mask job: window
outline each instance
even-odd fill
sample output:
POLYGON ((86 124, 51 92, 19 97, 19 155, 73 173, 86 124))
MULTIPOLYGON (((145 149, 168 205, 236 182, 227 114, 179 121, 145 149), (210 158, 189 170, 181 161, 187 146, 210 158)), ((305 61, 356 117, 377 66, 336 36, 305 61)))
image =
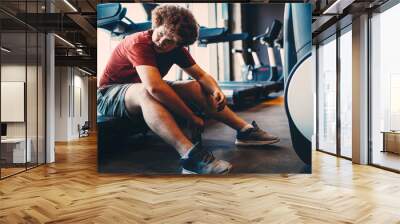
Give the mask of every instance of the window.
POLYGON ((340 154, 345 157, 352 158, 352 93, 352 38, 351 25, 347 29, 343 30, 340 39, 340 104, 340 154))
POLYGON ((352 155, 352 63, 352 27, 351 24, 336 32, 336 33, 320 43, 317 50, 318 85, 318 91, 317 95, 318 105, 318 123, 317 121, 318 129, 317 149, 326 152, 334 154, 341 157, 351 159, 352 155))
POLYGON ((318 121, 318 149, 324 151, 331 153, 336 153, 336 90, 336 42, 335 35, 321 44, 318 49, 318 56, 317 60, 318 66, 318 114, 319 114, 318 121))
MULTIPOLYGON (((229 46, 227 42, 223 43, 210 44, 205 47, 199 47, 196 43, 190 46, 190 51, 192 55, 196 62, 216 80, 224 80, 224 75, 226 67, 230 67, 224 65, 225 61, 222 59, 229 58, 230 50, 226 47, 229 46)), ((206 4, 202 3, 189 3, 189 8, 192 12, 200 26, 203 26, 211 28, 216 27, 224 28, 224 18, 227 12, 227 3, 210 3, 206 4)))
POLYGON ((371 163, 377 165, 397 170, 400 170, 400 103, 399 99, 400 93, 400 68, 398 58, 398 53, 400 49, 398 42, 400 34, 394 27, 398 27, 397 23, 400 21, 400 4, 399 4, 381 13, 374 14, 371 20, 371 104, 370 119, 372 123, 370 132, 372 141, 371 156, 371 163))

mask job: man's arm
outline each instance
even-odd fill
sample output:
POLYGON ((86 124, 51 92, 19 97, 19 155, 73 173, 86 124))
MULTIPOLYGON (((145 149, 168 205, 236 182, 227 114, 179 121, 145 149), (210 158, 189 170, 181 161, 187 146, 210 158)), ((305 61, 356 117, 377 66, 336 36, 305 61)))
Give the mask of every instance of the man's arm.
POLYGON ((144 86, 148 93, 165 106, 172 111, 185 118, 196 123, 197 116, 193 112, 176 93, 170 86, 163 81, 159 73, 158 68, 152 66, 144 65, 136 66, 136 69, 141 79, 144 86))
POLYGON ((213 77, 204 71, 201 67, 196 64, 188 68, 185 68, 184 71, 199 82, 204 90, 206 94, 208 94, 212 96, 217 103, 217 110, 219 111, 223 109, 225 107, 226 103, 226 98, 217 83, 213 78, 213 77))
POLYGON ((213 78, 213 77, 204 71, 201 67, 196 64, 193 65, 193 66, 186 68, 183 70, 187 73, 192 77, 198 81, 202 86, 206 93, 210 94, 211 96, 216 90, 220 90, 220 89, 217 83, 213 78))

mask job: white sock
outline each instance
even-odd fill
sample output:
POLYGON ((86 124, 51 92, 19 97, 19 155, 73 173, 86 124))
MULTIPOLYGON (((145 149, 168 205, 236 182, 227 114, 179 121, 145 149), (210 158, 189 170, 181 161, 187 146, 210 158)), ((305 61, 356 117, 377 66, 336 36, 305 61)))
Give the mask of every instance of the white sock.
POLYGON ((240 129, 239 132, 243 132, 249 129, 254 128, 251 124, 247 124, 247 125, 240 129))
POLYGON ((181 156, 182 159, 187 159, 189 155, 189 154, 191 151, 195 146, 194 144, 193 146, 192 146, 186 151, 184 155, 181 156))

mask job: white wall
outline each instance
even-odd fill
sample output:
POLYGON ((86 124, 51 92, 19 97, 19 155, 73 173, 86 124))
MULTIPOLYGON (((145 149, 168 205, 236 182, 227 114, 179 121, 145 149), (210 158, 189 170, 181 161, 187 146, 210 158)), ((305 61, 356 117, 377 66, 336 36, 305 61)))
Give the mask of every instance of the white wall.
POLYGON ((74 102, 70 103, 75 106, 74 107, 72 113, 71 126, 71 130, 70 135, 74 138, 78 138, 79 136, 78 129, 78 125, 82 126, 86 120, 87 122, 88 120, 88 78, 81 75, 84 73, 80 73, 76 74, 77 70, 75 70, 74 77, 74 84, 73 82, 74 89, 72 98, 74 102))
POLYGON ((88 121, 88 78, 84 76, 84 73, 80 72, 78 69, 70 67, 56 67, 55 114, 55 130, 56 128, 55 137, 55 141, 67 141, 79 138, 78 137, 78 125, 83 125, 85 121, 88 121))
MULTIPOLYGON (((26 83, 25 77, 26 73, 26 69, 28 69, 28 73, 34 68, 31 66, 25 67, 25 63, 24 65, 14 64, 6 64, 1 66, 1 81, 13 81, 24 82, 26 83)), ((25 137, 25 122, 7 122, 7 136, 10 137, 25 137)), ((36 94, 30 93, 28 92, 27 96, 36 96, 36 94)), ((7 108, 1 108, 1 110, 7 110, 7 108)), ((32 120, 29 118, 28 116, 28 120, 32 120)))
MULTIPOLYGON (((14 64, 6 64, 1 66, 1 81, 18 81, 25 82, 26 68, 24 63, 24 65, 14 64)), ((7 122, 7 137, 25 137, 25 122, 7 122)), ((1 110, 7 110, 7 108, 1 108, 1 110)))
MULTIPOLYGON (((40 67, 29 65, 13 63, 14 64, 2 64, 1 69, 1 82, 13 81, 24 82, 26 85, 26 105, 22 109, 24 114, 26 109, 26 121, 20 122, 7 122, 7 137, 12 138, 24 138, 26 133, 27 138, 30 139, 31 144, 32 158, 34 158, 32 161, 36 162, 37 155, 36 154, 39 149, 39 162, 42 163, 44 162, 44 141, 44 123, 45 125, 43 109, 44 111, 44 82, 43 78, 42 67, 40 67)), ((1 110, 10 110, 10 108, 1 108, 1 110)), ((1 97, 7 97, 6 95, 1 97)))
POLYGON ((68 102, 69 98, 68 93, 69 92, 68 87, 69 84, 68 69, 67 67, 56 67, 55 70, 55 108, 55 141, 67 141, 68 137, 68 132, 67 117, 69 116, 68 111, 68 102))

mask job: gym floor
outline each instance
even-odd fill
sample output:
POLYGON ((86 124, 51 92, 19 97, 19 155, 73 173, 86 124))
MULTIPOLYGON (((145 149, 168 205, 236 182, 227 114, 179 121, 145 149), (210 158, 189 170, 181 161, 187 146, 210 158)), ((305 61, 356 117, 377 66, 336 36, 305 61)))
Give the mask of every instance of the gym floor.
MULTIPOLYGON (((292 147, 288 124, 283 104, 283 96, 263 102, 254 107, 238 112, 238 114, 248 122, 255 120, 261 128, 279 136, 281 141, 273 145, 258 147, 239 147, 234 144, 236 132, 224 124, 212 120, 207 121, 205 130, 203 134, 203 146, 212 151, 216 157, 231 162, 233 165, 232 173, 310 173, 311 167, 305 165, 297 156, 292 147)), ((123 149, 115 149, 116 151, 111 158, 108 159, 106 164, 99 164, 104 172, 122 172, 148 174, 154 173, 175 174, 180 174, 179 156, 174 149, 162 141, 158 136, 152 135, 148 135, 144 137, 140 136, 133 137, 123 149)))

